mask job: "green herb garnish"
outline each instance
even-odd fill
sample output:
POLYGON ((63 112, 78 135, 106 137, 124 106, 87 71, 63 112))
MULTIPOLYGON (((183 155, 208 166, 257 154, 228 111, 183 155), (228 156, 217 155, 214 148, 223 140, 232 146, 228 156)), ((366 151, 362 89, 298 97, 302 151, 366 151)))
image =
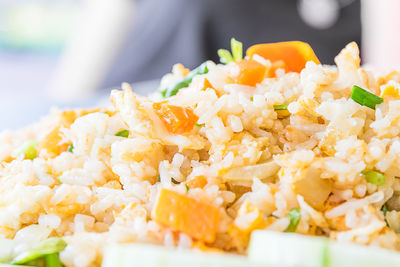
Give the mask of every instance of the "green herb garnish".
POLYGON ((67 151, 71 153, 73 153, 74 147, 74 146, 72 143, 70 146, 69 144, 67 151))
POLYGON ((224 64, 228 64, 230 62, 234 60, 231 54, 228 50, 224 49, 219 49, 217 52, 217 53, 220 58, 220 62, 224 64))
POLYGON ((161 175, 158 175, 157 180, 157 182, 160 182, 161 181, 160 176, 161 175))
POLYGON ((235 61, 240 60, 243 58, 243 44, 239 41, 238 41, 233 38, 231 40, 231 47, 233 58, 235 61))
POLYGON ((233 38, 231 40, 231 49, 232 53, 225 49, 220 49, 217 51, 218 55, 220 58, 220 62, 224 64, 228 64, 229 62, 234 61, 241 60, 243 57, 243 44, 233 38))
POLYGON ((385 204, 381 207, 381 211, 382 211, 384 216, 386 216, 386 214, 388 210, 387 206, 385 204))
POLYGON ((188 185, 186 184, 185 183, 185 187, 188 192, 190 189, 188 185))
POLYGON ((287 214, 290 220, 290 224, 289 225, 286 229, 285 232, 295 232, 296 229, 301 218, 300 210, 297 208, 292 208, 287 214))
POLYGON ((123 130, 119 131, 117 134, 116 132, 116 136, 118 136, 126 138, 129 136, 129 131, 127 130, 123 130))
POLYGON ((354 85, 351 94, 351 98, 356 102, 361 105, 366 106, 372 109, 375 109, 375 106, 383 102, 383 98, 381 98, 373 94, 358 86, 354 85))
MULTIPOLYGON (((58 253, 63 250, 67 245, 67 243, 62 239, 58 237, 52 237, 46 240, 45 240, 40 243, 35 247, 24 252, 15 257, 10 263, 10 264, 17 265, 22 265, 24 264, 40 258, 48 256, 52 254, 58 253)), ((53 259, 49 259, 50 263, 55 261, 54 257, 53 259)), ((53 265, 56 266, 58 265, 53 265)))
POLYGON ((205 126, 204 122, 203 124, 200 124, 196 122, 195 125, 195 126, 200 127, 201 127, 205 126))
POLYGON ((274 110, 288 110, 288 105, 290 104, 281 104, 279 105, 275 105, 273 106, 274 110))
POLYGON ((21 146, 21 148, 20 148, 13 153, 13 157, 16 158, 21 157, 19 156, 24 155, 24 159, 27 159, 32 160, 37 157, 37 150, 38 142, 33 140, 29 141, 28 141, 21 146))
POLYGON ((205 74, 209 71, 207 66, 207 62, 204 62, 198 67, 189 72, 186 77, 185 77, 180 81, 167 88, 160 90, 160 94, 164 97, 162 98, 167 98, 176 95, 180 89, 188 87, 192 81, 192 80, 195 76, 205 74))
POLYGON ((52 253, 54 254, 50 254, 46 256, 45 257, 46 267, 61 267, 63 266, 58 253, 52 253))
POLYGON ((365 170, 361 172, 361 173, 369 183, 374 184, 378 186, 385 184, 386 180, 385 176, 381 173, 375 171, 369 170, 365 170))
POLYGON ((389 226, 387 221, 386 218, 386 214, 388 210, 387 206, 386 205, 385 203, 381 208, 382 213, 383 211, 384 220, 387 226, 389 226))
POLYGON ((181 183, 173 178, 171 178, 171 182, 175 184, 179 184, 181 183))

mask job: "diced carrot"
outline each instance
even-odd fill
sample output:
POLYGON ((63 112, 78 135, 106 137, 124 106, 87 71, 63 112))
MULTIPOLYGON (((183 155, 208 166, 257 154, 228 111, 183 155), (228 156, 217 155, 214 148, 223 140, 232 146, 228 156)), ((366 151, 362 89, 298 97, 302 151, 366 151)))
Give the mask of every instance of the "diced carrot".
POLYGON ((165 102, 157 102, 153 104, 153 106, 155 112, 160 118, 170 132, 180 134, 187 132, 193 129, 193 127, 198 120, 198 116, 196 116, 191 108, 186 108, 178 106, 170 105, 165 102))
POLYGON ((260 63, 254 60, 248 59, 244 59, 239 61, 236 61, 232 64, 235 64, 239 69, 239 71, 232 76, 233 79, 235 83, 251 86, 254 86, 259 83, 263 81, 265 73, 266 73, 266 67, 260 63))
POLYGON ((152 217, 156 222, 171 228, 176 231, 181 231, 198 240, 210 243, 214 242, 216 237, 216 232, 218 224, 219 214, 219 210, 215 207, 170 190, 163 188, 160 192, 158 198, 152 211, 152 217))
POLYGON ((271 43, 259 44, 252 46, 247 50, 246 55, 250 58, 256 54, 265 58, 273 62, 280 60, 284 61, 287 67, 287 72, 300 72, 305 66, 306 62, 310 61, 314 61, 315 63, 320 64, 320 62, 316 56, 310 45, 304 42, 298 41, 290 41, 288 42, 283 42, 271 43))
POLYGON ((186 183, 188 185, 190 189, 195 188, 203 188, 206 184, 207 186, 207 179, 203 176, 197 176, 193 178, 186 183))
POLYGON ((204 78, 203 81, 203 86, 201 90, 204 91, 208 89, 209 88, 214 89, 213 85, 211 84, 207 78, 204 78))

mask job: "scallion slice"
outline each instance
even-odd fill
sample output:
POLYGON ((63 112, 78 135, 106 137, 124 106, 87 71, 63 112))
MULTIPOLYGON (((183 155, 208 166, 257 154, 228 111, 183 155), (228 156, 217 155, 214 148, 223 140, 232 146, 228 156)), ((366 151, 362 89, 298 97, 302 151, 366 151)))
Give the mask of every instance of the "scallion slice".
MULTIPOLYGON (((52 237, 50 238, 45 240, 40 243, 35 247, 24 252, 20 254, 11 261, 10 263, 14 265, 21 265, 40 258, 45 257, 49 255, 63 251, 67 244, 64 240, 58 237, 52 237)), ((51 259, 52 262, 55 259, 51 259)))
POLYGON ((32 160, 37 157, 37 150, 38 142, 33 140, 29 141, 28 141, 21 146, 21 148, 20 148, 13 153, 13 157, 16 158, 18 158, 22 155, 24 155, 24 159, 27 159, 32 160))
POLYGON ((286 228, 285 232, 295 232, 298 225, 300 221, 301 217, 300 210, 297 208, 292 208, 287 214, 288 218, 289 216, 290 223, 288 227, 286 228))
POLYGON ((386 214, 388 210, 387 206, 386 205, 385 203, 381 208, 382 214, 383 212, 384 220, 387 226, 389 226, 387 221, 386 218, 386 214))
POLYGON ((50 254, 46 256, 45 257, 46 267, 61 267, 63 266, 61 261, 59 257, 59 253, 52 253, 54 254, 50 254))
POLYGON ((73 153, 74 147, 74 146, 72 143, 70 146, 69 144, 67 151, 71 153, 73 153))
POLYGON ((220 58, 220 62, 224 64, 227 64, 232 61, 237 61, 243 59, 243 44, 239 41, 235 40, 237 39, 232 38, 231 41, 231 49, 232 53, 229 51, 225 49, 220 49, 217 51, 218 55, 220 58))
POLYGON ((190 189, 188 185, 186 184, 185 183, 186 190, 189 191, 190 189))
POLYGON ((116 136, 127 138, 129 135, 129 131, 127 130, 123 130, 119 131, 117 134, 116 132, 116 136))
POLYGON ((165 88, 159 91, 160 93, 163 98, 167 98, 176 95, 180 89, 188 87, 192 81, 192 80, 195 76, 204 74, 208 73, 207 61, 203 63, 198 67, 189 72, 186 77, 185 77, 181 80, 167 88, 165 88))
POLYGON ((233 58, 231 54, 228 50, 224 49, 220 49, 217 51, 219 58, 220 56, 220 62, 224 64, 228 64, 229 62, 233 61, 233 58))
POLYGON ((370 170, 365 170, 361 172, 361 173, 369 183, 374 184, 378 186, 385 184, 386 180, 385 176, 382 173, 370 170))
POLYGON ((381 104, 383 102, 383 98, 381 98, 375 95, 356 85, 354 85, 351 94, 351 98, 356 102, 361 105, 366 106, 374 110, 377 104, 381 104))
POLYGON ((231 48, 232 52, 233 60, 238 61, 236 60, 241 60, 243 57, 243 45, 242 43, 238 41, 233 38, 231 40, 231 48))
POLYGON ((274 106, 274 110, 288 110, 288 105, 290 104, 282 104, 278 105, 274 105, 273 108, 274 106))

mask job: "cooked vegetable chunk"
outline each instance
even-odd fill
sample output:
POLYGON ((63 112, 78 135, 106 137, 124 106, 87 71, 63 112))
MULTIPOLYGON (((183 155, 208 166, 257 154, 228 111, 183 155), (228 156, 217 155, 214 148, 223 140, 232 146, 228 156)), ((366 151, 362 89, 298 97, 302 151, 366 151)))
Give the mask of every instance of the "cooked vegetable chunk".
MULTIPOLYGON (((15 258, 15 259, 11 261, 11 264, 18 265, 24 264, 37 259, 62 251, 67 246, 66 242, 62 239, 58 237, 53 237, 48 239, 47 239, 40 243, 35 247, 22 253, 15 258)), ((55 259, 51 259, 52 262, 55 259)))
POLYGON ((249 58, 251 58, 256 54, 265 58, 273 62, 281 60, 285 63, 286 67, 286 71, 291 72, 300 72, 305 66, 308 61, 313 61, 318 64, 320 63, 310 45, 304 42, 298 41, 290 41, 286 42, 268 43, 263 44, 259 44, 252 46, 248 49, 246 53, 249 58))
POLYGON ((157 222, 177 231, 181 231, 196 239, 206 242, 211 243, 215 241, 219 215, 218 209, 210 205, 185 196, 173 191, 162 188, 152 212, 152 218, 157 222))
POLYGON ((373 94, 358 86, 354 85, 351 93, 351 97, 354 101, 363 106, 366 106, 372 109, 375 109, 376 104, 381 104, 384 100, 381 98, 373 94))
POLYGON ((324 179, 320 178, 320 171, 314 168, 310 168, 301 172, 300 176, 293 184, 295 192, 303 196, 306 202, 315 208, 318 209, 322 208, 324 203, 332 191, 332 185, 330 179, 324 179))
POLYGON ((198 118, 193 112, 192 108, 185 108, 178 106, 170 105, 164 102, 157 102, 153 104, 153 106, 155 112, 160 118, 170 132, 180 134, 190 131, 198 120, 198 118))
POLYGON ((243 85, 254 86, 259 83, 263 81, 265 75, 266 69, 266 67, 260 63, 254 60, 248 59, 242 59, 244 60, 237 61, 233 63, 238 68, 238 72, 235 71, 235 75, 232 76, 233 79, 235 83, 241 84, 243 85))

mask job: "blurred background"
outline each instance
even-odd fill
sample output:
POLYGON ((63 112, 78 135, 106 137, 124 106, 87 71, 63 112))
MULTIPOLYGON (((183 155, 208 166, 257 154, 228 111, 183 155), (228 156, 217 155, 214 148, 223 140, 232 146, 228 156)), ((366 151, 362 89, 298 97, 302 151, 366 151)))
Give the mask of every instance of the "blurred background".
POLYGON ((400 62, 399 39, 395 37, 400 25, 397 14, 400 9, 400 0, 208 0, 0 0, 0 129, 16 129, 36 120, 48 112, 51 106, 65 107, 90 106, 107 103, 110 88, 118 88, 123 81, 134 83, 133 89, 142 95, 157 89, 159 77, 170 71, 173 64, 179 62, 192 69, 208 58, 218 62, 216 50, 220 48, 228 48, 231 36, 243 42, 245 48, 255 43, 300 40, 310 43, 323 64, 333 64, 334 57, 349 41, 355 41, 361 46, 363 62, 382 70, 396 66, 400 62))

